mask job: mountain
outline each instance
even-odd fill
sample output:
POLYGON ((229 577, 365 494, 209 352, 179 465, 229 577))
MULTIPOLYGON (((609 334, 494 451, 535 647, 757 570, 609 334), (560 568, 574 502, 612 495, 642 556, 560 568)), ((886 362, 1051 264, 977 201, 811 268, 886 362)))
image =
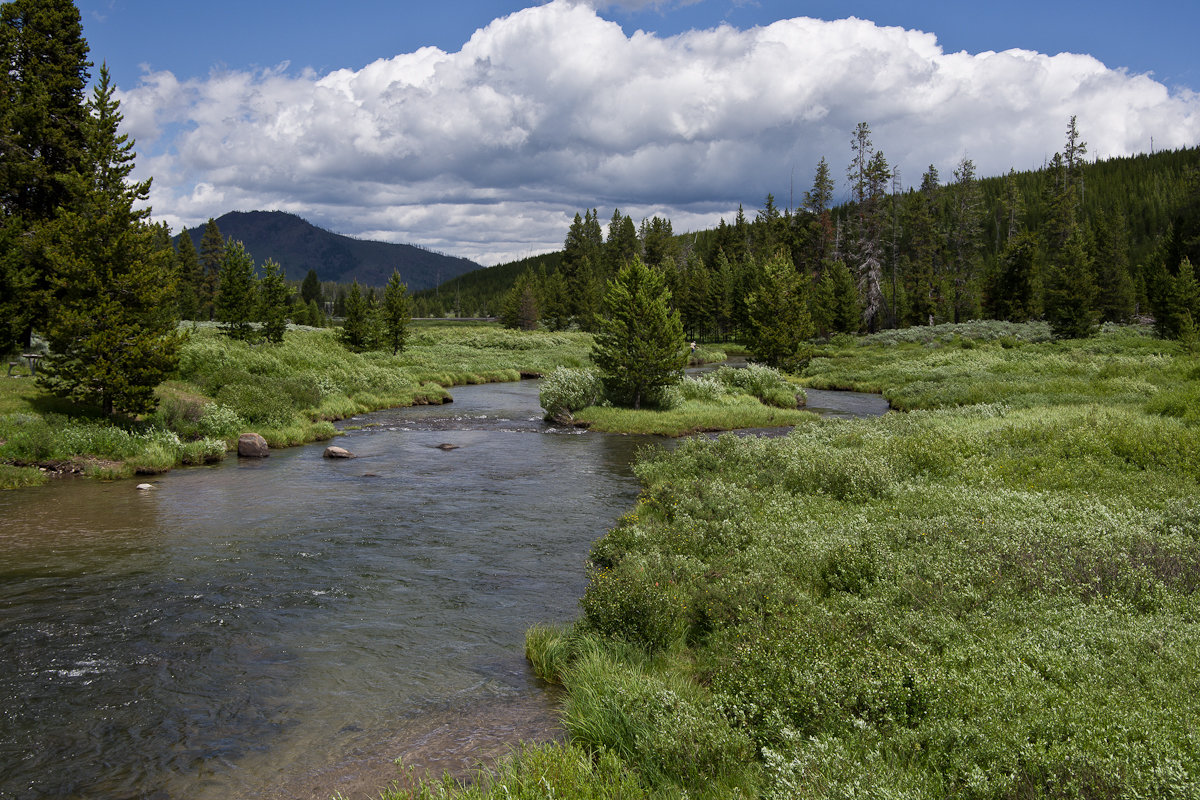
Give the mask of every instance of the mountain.
MULTIPOLYGON (((482 268, 479 264, 464 258, 453 257, 414 246, 356 239, 324 230, 293 214, 276 211, 229 212, 215 220, 223 237, 241 241, 258 265, 271 258, 283 266, 288 280, 302 280, 310 269, 315 270, 320 280, 347 283, 356 280, 363 285, 380 287, 385 286, 395 268, 412 292, 432 287, 465 273, 482 268)), ((198 249, 204 229, 202 225, 185 231, 198 249)))

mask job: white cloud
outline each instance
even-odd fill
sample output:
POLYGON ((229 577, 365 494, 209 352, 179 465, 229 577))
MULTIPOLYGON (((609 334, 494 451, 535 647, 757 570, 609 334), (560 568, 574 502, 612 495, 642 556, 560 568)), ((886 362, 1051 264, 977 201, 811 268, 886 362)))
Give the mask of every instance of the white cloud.
POLYGON ((1075 113, 1091 155, 1105 157, 1159 148, 1193 145, 1200 141, 1200 95, 1170 91, 1149 77, 1109 69, 1090 56, 1028 52, 944 53, 933 35, 853 19, 831 22, 801 18, 743 31, 727 26, 665 38, 641 32, 629 36, 586 5, 558 0, 493 21, 452 54, 430 47, 351 70, 289 75, 286 66, 261 72, 222 72, 184 82, 165 72, 152 73, 120 97, 128 129, 144 148, 140 166, 156 175, 151 201, 159 219, 191 225, 233 209, 275 208, 293 211, 341 232, 422 244, 489 263, 559 247, 574 211, 594 205, 606 220, 615 205, 632 214, 666 213, 679 229, 710 226, 742 202, 754 207, 771 191, 785 203, 793 180, 799 198, 822 155, 840 174, 856 122, 870 122, 875 143, 912 183, 931 162, 946 174, 966 154, 984 175, 1038 166, 1060 146, 1067 118, 1075 113))

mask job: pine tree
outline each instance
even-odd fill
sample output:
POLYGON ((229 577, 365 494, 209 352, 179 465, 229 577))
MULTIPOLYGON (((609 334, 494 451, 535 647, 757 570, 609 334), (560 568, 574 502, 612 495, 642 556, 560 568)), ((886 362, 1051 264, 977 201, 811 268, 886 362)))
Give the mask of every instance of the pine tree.
POLYGON ((204 289, 203 274, 194 243, 185 228, 178 237, 176 259, 179 277, 177 300, 180 318, 187 320, 197 320, 201 318, 202 300, 204 289))
POLYGON ((996 318, 1023 323, 1040 315, 1041 286, 1039 276, 1040 247, 1036 236, 1027 232, 1019 232, 1009 236, 1002 252, 998 269, 990 285, 988 304, 990 312, 996 318))
POLYGON ((760 265, 759 289, 746 298, 750 326, 748 340, 749 351, 754 359, 773 367, 789 371, 797 371, 807 364, 812 352, 806 342, 815 333, 809 308, 810 303, 807 279, 798 273, 788 257, 781 251, 760 265))
POLYGON ((254 261, 241 242, 230 239, 224 247, 220 268, 218 290, 215 305, 216 314, 226 335, 236 339, 249 340, 254 336, 253 322, 258 309, 257 284, 254 261))
POLYGON ((290 291, 286 283, 282 267, 272 259, 268 259, 263 266, 263 274, 258 291, 259 307, 258 318, 260 322, 263 338, 268 342, 276 344, 282 343, 286 331, 289 309, 290 291))
POLYGON ((949 188, 951 202, 949 234, 949 252, 953 261, 954 321, 961 322, 978 317, 981 309, 977 280, 978 282, 981 229, 981 200, 979 187, 975 177, 975 165, 970 159, 964 157, 954 171, 954 182, 949 188))
POLYGON ((511 289, 505 294, 500 315, 501 321, 506 328, 524 330, 536 330, 540 315, 534 278, 531 270, 527 270, 519 276, 511 289))
POLYGON ((1177 275, 1165 277, 1165 285, 1159 306, 1156 310, 1156 327, 1162 338, 1181 339, 1187 334, 1195 332, 1195 325, 1200 323, 1200 283, 1197 279, 1196 271, 1190 261, 1185 258, 1180 264, 1177 275))
POLYGON ((76 176, 87 171, 87 133, 90 123, 84 99, 89 76, 88 47, 83 37, 79 12, 70 0, 14 0, 0 6, 0 246, 0 350, 19 344, 28 348, 34 326, 41 326, 54 300, 49 286, 51 268, 45 256, 46 226, 87 198, 78 197, 76 176))
POLYGON ((393 355, 404 350, 408 336, 408 331, 412 316, 411 300, 406 284, 402 282, 399 272, 394 270, 385 289, 381 312, 385 345, 391 347, 393 355))
POLYGON ((591 357, 600 370, 606 390, 614 402, 639 408, 643 402, 654 402, 657 392, 679 381, 688 359, 679 313, 670 309, 670 294, 660 273, 646 266, 640 258, 636 258, 609 281, 591 357))
POLYGON ((548 272, 540 271, 536 295, 542 321, 551 331, 560 331, 566 329, 570 323, 567 298, 568 289, 561 273, 556 270, 548 272))
POLYGON ((315 270, 309 269, 301 285, 300 292, 301 301, 307 305, 311 300, 318 303, 321 301, 322 295, 320 280, 315 270))
POLYGON ((1095 307, 1096 288, 1092 275, 1092 265, 1081 230, 1076 226, 1067 239, 1057 257, 1051 264, 1045 288, 1045 315, 1056 338, 1085 338, 1095 334, 1097 318, 1095 307))
POLYGON ((134 208, 147 198, 150 182, 130 183, 128 179, 134 167, 133 142, 118 132, 121 118, 107 70, 103 66, 88 109, 85 169, 75 176, 73 190, 80 202, 47 225, 45 240, 51 287, 55 300, 46 323, 51 352, 38 379, 52 392, 82 402, 93 402, 109 413, 142 414, 156 406, 155 387, 176 367, 179 342, 174 302, 176 281, 169 249, 159 245, 160 234, 144 222, 150 210, 134 208))
POLYGON ((214 219, 209 218, 201 238, 199 256, 203 279, 200 295, 202 319, 213 319, 215 315, 217 297, 219 292, 220 274, 226 249, 226 244, 214 219))
POLYGON ((344 345, 352 351, 370 350, 374 343, 374 321, 371 314, 371 309, 356 279, 345 296, 344 305, 344 318, 340 337, 344 345))
POLYGON ((615 275, 617 271, 641 252, 636 228, 630 216, 622 216, 619 209, 615 209, 609 225, 608 234, 604 247, 604 257, 606 268, 609 274, 615 275))
POLYGON ((876 151, 872 143, 869 125, 863 121, 856 127, 851 144, 853 155, 848 171, 852 199, 855 205, 852 221, 852 241, 849 249, 854 260, 860 294, 863 299, 863 321, 871 331, 882 325, 885 309, 882 285, 884 216, 882 201, 892 174, 881 151, 876 151))

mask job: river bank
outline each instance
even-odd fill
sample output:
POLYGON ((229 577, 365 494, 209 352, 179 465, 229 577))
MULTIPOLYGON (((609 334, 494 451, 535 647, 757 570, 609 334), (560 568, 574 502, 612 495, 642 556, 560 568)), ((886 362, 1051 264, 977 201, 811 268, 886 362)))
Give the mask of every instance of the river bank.
POLYGON ((901 796, 917 798, 972 797, 1192 796, 1200 790, 1200 756, 1189 721, 1200 717, 1200 679, 1193 667, 1200 651, 1200 505, 1200 365, 1195 354, 1134 329, 1112 328, 1089 340, 1046 342, 1035 326, 987 325, 844 339, 818 349, 803 379, 810 386, 877 389, 906 412, 871 420, 802 423, 788 437, 692 440, 642 459, 636 469, 643 488, 637 504, 592 548, 581 621, 566 627, 535 627, 527 636, 527 654, 543 678, 565 687, 564 718, 572 743, 521 753, 492 776, 458 788, 459 797, 789 797, 901 796))
POLYGON ((158 387, 159 407, 154 415, 140 420, 108 420, 96 409, 78 406, 47 395, 29 378, 0 380, 0 489, 37 484, 51 475, 76 474, 104 478, 159 474, 176 466, 219 462, 235 445, 239 433, 260 433, 274 449, 335 437, 333 421, 379 409, 447 401, 450 386, 519 380, 524 375, 541 374, 559 366, 580 366, 588 362, 590 334, 511 331, 492 326, 442 324, 416 324, 407 349, 396 355, 384 352, 352 353, 342 347, 334 330, 290 328, 281 345, 252 344, 223 337, 215 327, 190 328, 177 376, 158 387))

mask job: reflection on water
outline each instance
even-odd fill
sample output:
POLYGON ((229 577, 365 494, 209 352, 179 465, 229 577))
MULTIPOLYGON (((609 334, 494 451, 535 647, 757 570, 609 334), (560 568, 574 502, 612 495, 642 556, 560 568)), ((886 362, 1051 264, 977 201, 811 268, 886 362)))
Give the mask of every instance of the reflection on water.
POLYGON ((645 439, 554 430, 541 421, 534 383, 457 388, 453 404, 381 412, 346 424, 356 426, 337 442, 359 456, 346 462, 322 459, 323 444, 277 451, 264 461, 238 460, 161 475, 150 492, 138 492, 132 482, 68 481, 0 496, 0 798, 129 798, 328 797, 334 792, 371 794, 398 774, 392 759, 434 769, 458 769, 505 750, 513 740, 554 737, 552 706, 522 658, 523 632, 531 623, 572 620, 584 587, 587 549, 634 500, 638 489, 628 466, 645 439))

